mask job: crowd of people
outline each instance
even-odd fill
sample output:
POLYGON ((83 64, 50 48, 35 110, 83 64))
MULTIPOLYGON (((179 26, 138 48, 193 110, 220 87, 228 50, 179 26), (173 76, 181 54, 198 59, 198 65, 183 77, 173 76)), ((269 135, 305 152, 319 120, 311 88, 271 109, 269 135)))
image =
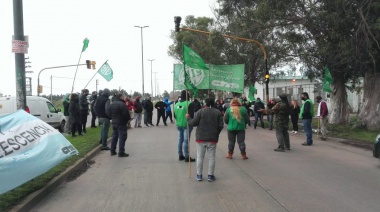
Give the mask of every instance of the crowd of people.
MULTIPOLYGON (((168 126, 168 121, 176 126, 178 133, 178 155, 180 161, 191 162, 196 162, 197 168, 196 180, 203 181, 203 161, 207 150, 209 156, 208 181, 212 182, 216 179, 214 174, 215 166, 215 153, 221 131, 226 124, 228 141, 226 158, 233 159, 234 150, 237 142, 242 160, 248 159, 246 151, 245 134, 247 126, 252 126, 250 118, 251 104, 245 97, 232 99, 227 108, 223 101, 208 98, 199 100, 195 98, 191 101, 190 94, 184 90, 175 102, 170 100, 166 97, 153 103, 150 97, 145 98, 141 101, 139 95, 134 99, 121 93, 114 93, 112 97, 110 90, 106 88, 97 92, 93 91, 90 98, 88 89, 83 89, 81 93, 66 94, 63 104, 66 121, 65 132, 73 137, 83 136, 86 132, 87 117, 91 111, 91 127, 96 128, 96 119, 98 119, 98 124, 101 128, 100 138, 101 150, 110 150, 112 156, 117 154, 120 158, 130 156, 125 151, 125 143, 127 139, 128 129, 142 128, 141 121, 147 127, 159 126, 162 119, 164 126, 168 126), (189 140, 194 127, 196 127, 195 139, 197 148, 197 159, 191 157, 189 153, 189 140), (112 135, 110 147, 107 142, 109 130, 112 126, 112 135), (156 125, 153 124, 153 112, 156 108, 157 116, 156 125)), ((308 93, 304 92, 300 95, 303 103, 300 107, 296 99, 289 102, 286 94, 282 94, 277 98, 272 99, 265 105, 258 97, 254 103, 253 112, 255 119, 253 125, 255 130, 259 120, 262 128, 266 129, 263 116, 267 114, 268 130, 275 128, 278 147, 273 151, 282 152, 290 149, 289 126, 289 119, 292 124, 292 133, 298 133, 298 123, 301 118, 306 137, 306 141, 301 145, 308 146, 313 145, 312 120, 314 116, 314 109, 313 102, 309 97, 308 93)), ((315 100, 319 104, 317 110, 318 122, 321 128, 321 140, 327 140, 327 122, 328 110, 326 102, 318 95, 315 100)))

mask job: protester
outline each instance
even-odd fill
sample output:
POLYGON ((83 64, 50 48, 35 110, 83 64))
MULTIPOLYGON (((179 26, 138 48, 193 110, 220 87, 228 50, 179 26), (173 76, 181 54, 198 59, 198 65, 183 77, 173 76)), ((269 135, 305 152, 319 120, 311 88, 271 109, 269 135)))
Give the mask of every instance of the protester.
POLYGON ((298 122, 300 110, 300 106, 298 104, 297 100, 293 100, 291 106, 290 114, 291 118, 291 122, 292 122, 293 129, 292 133, 296 134, 297 132, 298 134, 298 122))
POLYGON ((170 104, 171 105, 175 102, 171 101, 169 103, 168 98, 169 97, 165 97, 164 100, 165 105, 166 103, 165 116, 165 120, 166 122, 168 117, 169 117, 172 124, 174 123, 173 121, 171 108, 170 104))
POLYGON ((105 88, 101 95, 97 98, 96 103, 94 107, 95 111, 98 116, 99 122, 100 127, 101 125, 100 142, 102 145, 101 149, 104 150, 110 150, 110 149, 107 144, 108 135, 110 126, 110 121, 111 117, 107 113, 108 110, 109 112, 110 101, 109 97, 111 93, 109 89, 105 88))
POLYGON ((81 125, 83 133, 86 133, 86 129, 87 117, 89 113, 89 103, 87 99, 87 97, 89 94, 89 90, 87 89, 83 89, 81 94, 79 98, 80 112, 81 125))
MULTIPOLYGON (((244 95, 242 98, 241 104, 242 102, 242 107, 243 105, 246 109, 246 111, 249 111, 249 109, 251 105, 250 103, 244 95)), ((251 121, 249 120, 247 124, 251 127, 252 125, 251 126, 251 121)))
POLYGON ((257 98, 254 106, 255 120, 254 125, 254 129, 256 129, 258 121, 260 118, 260 122, 263 129, 265 128, 264 126, 263 117, 263 113, 258 111, 261 109, 265 109, 265 105, 264 104, 261 100, 260 98, 257 98))
POLYGON ((71 133, 72 137, 76 137, 76 131, 77 131, 79 136, 82 136, 81 117, 81 110, 80 110, 78 94, 74 93, 71 94, 69 110, 70 116, 71 129, 71 133))
MULTIPOLYGON (((273 128, 273 120, 274 114, 270 112, 267 112, 267 117, 269 124, 269 130, 272 130, 273 128)), ((274 99, 271 99, 267 104, 267 109, 272 109, 275 105, 276 103, 274 99)))
POLYGON ((196 114, 196 112, 200 110, 202 107, 200 102, 195 98, 194 99, 192 103, 193 103, 194 110, 194 114, 196 114))
POLYGON ((219 110, 214 107, 214 99, 208 98, 206 101, 206 107, 196 112, 193 120, 188 113, 186 116, 189 125, 193 126, 197 126, 196 132, 197 152, 197 173, 196 180, 202 181, 203 162, 206 150, 207 150, 209 156, 208 177, 208 181, 211 182, 215 180, 214 169, 215 171, 215 159, 216 147, 219 139, 219 135, 223 128, 223 119, 222 115, 219 110))
MULTIPOLYGON (((179 160, 185 160, 185 162, 193 162, 196 160, 189 156, 188 142, 191 131, 192 128, 188 127, 187 122, 186 114, 191 113, 189 112, 193 111, 189 106, 190 103, 189 98, 189 94, 185 91, 187 90, 182 90, 180 100, 175 104, 174 109, 174 118, 176 119, 176 123, 177 129, 179 133, 178 148, 179 160)), ((189 114, 192 119, 193 117, 189 114)))
POLYGON ((149 127, 148 122, 149 124, 148 120, 148 116, 147 113, 145 109, 145 105, 147 101, 147 98, 144 98, 141 103, 143 110, 144 118, 143 116, 144 122, 144 126, 145 124, 148 128, 149 127))
MULTIPOLYGON (((102 96, 103 92, 103 90, 99 90, 98 95, 98 97, 102 96)), ((94 103, 94 108, 96 108, 96 105, 98 98, 97 99, 94 103)), ((98 125, 101 126, 100 121, 98 116, 98 125)), ((96 114, 96 109, 95 112, 96 114)))
POLYGON ((317 96, 316 99, 317 103, 319 103, 318 108, 317 115, 319 118, 320 127, 321 131, 321 140, 325 141, 326 139, 327 141, 327 124, 328 108, 326 103, 322 98, 321 96, 317 96))
POLYGON ((146 98, 144 105, 143 103, 144 111, 144 122, 147 127, 149 127, 149 125, 154 126, 152 122, 153 110, 154 106, 153 108, 153 103, 151 101, 151 97, 147 97, 147 100, 146 98), (146 117, 146 124, 145 121, 145 115, 146 117))
POLYGON ((307 92, 303 92, 301 95, 301 99, 305 102, 304 103, 302 106, 300 113, 300 119, 302 119, 304 129, 306 136, 306 142, 303 142, 302 145, 306 146, 310 146, 313 144, 312 133, 312 126, 311 128, 312 119, 314 115, 314 110, 313 103, 309 98, 309 96, 307 92))
POLYGON ((226 111, 224 115, 224 123, 228 125, 227 127, 228 133, 227 132, 229 142, 228 145, 228 153, 226 157, 227 158, 232 159, 233 154, 236 141, 237 141, 242 157, 243 161, 249 158, 246 156, 245 133, 245 128, 246 124, 249 120, 249 117, 247 111, 244 106, 242 108, 241 104, 237 98, 233 98, 231 101, 230 106, 226 111))
POLYGON ((290 105, 288 101, 287 96, 286 94, 282 94, 279 96, 281 100, 276 101, 275 105, 271 109, 267 108, 266 110, 262 109, 258 111, 274 114, 275 116, 276 132, 276 136, 278 143, 278 147, 273 151, 284 152, 286 147, 286 150, 290 150, 290 142, 288 130, 289 119, 290 109, 290 105))
POLYGON ((130 155, 126 153, 125 152, 125 143, 127 139, 127 124, 130 119, 130 114, 126 105, 125 104, 125 98, 123 94, 122 93, 119 93, 115 94, 112 102, 109 108, 108 112, 112 120, 112 128, 113 130, 111 144, 111 156, 116 155, 116 147, 118 143, 118 156, 121 157, 127 157, 130 155))
POLYGON ((97 117, 96 113, 94 109, 94 107, 96 100, 98 96, 96 91, 93 91, 91 97, 89 98, 90 104, 90 109, 92 117, 91 120, 91 128, 96 128, 95 122, 97 117))
POLYGON ((224 107, 222 104, 220 100, 216 100, 215 102, 215 106, 214 107, 219 110, 222 114, 224 114, 224 110, 225 112, 224 107))
POLYGON ((70 121, 70 115, 69 111, 70 101, 70 95, 68 92, 65 96, 63 103, 64 112, 65 120, 64 133, 69 134, 71 134, 71 125, 72 125, 70 121))
POLYGON ((135 108, 134 103, 131 99, 131 97, 129 94, 126 98, 125 103, 127 107, 130 114, 131 119, 128 121, 127 126, 128 129, 132 129, 131 125, 131 121, 135 118, 132 117, 134 117, 133 113, 134 115, 134 110, 135 108))
POLYGON ((161 117, 163 120, 164 125, 167 126, 167 125, 165 117, 166 104, 163 102, 161 98, 160 98, 158 102, 155 105, 155 107, 157 111, 157 119, 156 126, 158 126, 160 122, 161 117))
POLYGON ((141 124, 142 113, 143 109, 142 105, 140 101, 140 97, 138 96, 136 96, 134 104, 135 109, 134 113, 135 119, 135 126, 133 127, 137 128, 136 127, 140 128, 142 127, 141 124))

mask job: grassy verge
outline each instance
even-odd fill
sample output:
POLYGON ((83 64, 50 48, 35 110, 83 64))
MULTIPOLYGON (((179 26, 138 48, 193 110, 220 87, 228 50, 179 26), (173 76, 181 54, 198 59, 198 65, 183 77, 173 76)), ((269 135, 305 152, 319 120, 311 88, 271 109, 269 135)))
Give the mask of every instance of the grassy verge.
POLYGON ((73 156, 62 162, 44 174, 4 194, 0 195, 0 211, 8 211, 14 206, 18 204, 25 198, 32 193, 42 188, 54 178, 63 172, 77 161, 85 156, 89 152, 99 145, 100 128, 88 128, 86 133, 83 137, 79 137, 71 138, 71 136, 65 136, 75 147, 79 151, 79 155, 73 156))

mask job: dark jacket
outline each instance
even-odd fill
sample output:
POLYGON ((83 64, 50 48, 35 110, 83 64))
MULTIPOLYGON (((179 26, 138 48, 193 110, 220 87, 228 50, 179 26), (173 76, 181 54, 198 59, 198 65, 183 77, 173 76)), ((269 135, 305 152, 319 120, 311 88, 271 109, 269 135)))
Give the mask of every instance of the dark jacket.
POLYGON ((87 96, 83 95, 80 95, 79 100, 80 110, 87 110, 88 112, 89 108, 89 104, 87 100, 87 96))
POLYGON ((143 108, 142 105, 142 104, 139 99, 136 99, 134 103, 135 111, 133 112, 138 113, 142 113, 143 108))
POLYGON ((69 101, 69 95, 71 95, 67 93, 65 96, 65 98, 63 102, 63 106, 64 110, 63 113, 64 111, 64 116, 68 116, 70 115, 69 111, 69 107, 70 103, 69 104, 70 99, 69 101))
POLYGON ((82 123, 81 122, 81 114, 80 109, 78 96, 74 96, 72 95, 73 98, 71 99, 69 108, 70 118, 71 123, 78 124, 82 123))
POLYGON ((109 108, 108 113, 110 116, 112 120, 112 125, 115 126, 126 126, 129 120, 131 119, 128 108, 127 107, 125 104, 125 102, 120 99, 116 98, 114 98, 109 108))
POLYGON ((297 116, 298 118, 300 111, 300 106, 296 105, 296 107, 295 108, 292 104, 290 107, 290 115, 293 116, 297 116))
POLYGON ((255 105, 254 106, 254 112, 260 114, 262 113, 257 111, 260 109, 265 109, 265 107, 264 103, 260 101, 256 101, 255 105))
POLYGON ((302 119, 312 119, 313 116, 311 110, 313 110, 311 103, 309 101, 305 101, 303 107, 304 107, 303 114, 300 115, 302 115, 302 119))
POLYGON ((266 109, 267 114, 268 113, 272 113, 275 115, 275 119, 274 120, 277 126, 287 126, 289 122, 290 106, 288 102, 279 101, 272 109, 266 109))
POLYGON ((89 99, 91 103, 90 104, 90 109, 92 113, 95 113, 94 106, 96 101, 98 97, 97 95, 91 95, 89 99))
POLYGON ((154 107, 156 108, 158 113, 164 114, 166 109, 166 104, 162 101, 158 101, 155 105, 154 107))
POLYGON ((192 102, 194 106, 194 112, 196 112, 202 108, 201 103, 196 99, 195 98, 193 102, 192 102))
POLYGON ((196 133, 196 141, 209 141, 218 142, 219 138, 219 135, 223 128, 223 117, 221 113, 218 109, 214 108, 206 107, 197 112, 193 120, 191 117, 187 117, 188 124, 192 126, 197 126, 196 133))
POLYGON ((98 117, 102 118, 106 118, 111 119, 107 114, 107 109, 109 108, 110 104, 109 96, 104 94, 102 96, 98 97, 96 103, 94 107, 96 113, 98 117))
POLYGON ((149 100, 145 100, 145 102, 143 106, 144 110, 148 113, 152 113, 153 111, 153 103, 149 100))

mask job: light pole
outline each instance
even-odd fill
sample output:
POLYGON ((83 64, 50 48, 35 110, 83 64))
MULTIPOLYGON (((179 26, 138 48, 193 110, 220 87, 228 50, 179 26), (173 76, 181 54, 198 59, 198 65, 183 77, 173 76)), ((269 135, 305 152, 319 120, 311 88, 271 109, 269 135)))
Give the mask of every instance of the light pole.
POLYGON ((156 74, 159 72, 153 72, 155 75, 155 96, 157 96, 157 83, 156 74))
POLYGON ((146 28, 150 26, 136 26, 134 27, 140 28, 141 32, 141 44, 142 60, 142 96, 144 96, 144 67, 143 52, 143 28, 146 28))
POLYGON ((151 62, 151 94, 153 98, 153 84, 152 80, 153 82, 152 77, 152 62, 156 59, 149 59, 147 60, 151 62))

